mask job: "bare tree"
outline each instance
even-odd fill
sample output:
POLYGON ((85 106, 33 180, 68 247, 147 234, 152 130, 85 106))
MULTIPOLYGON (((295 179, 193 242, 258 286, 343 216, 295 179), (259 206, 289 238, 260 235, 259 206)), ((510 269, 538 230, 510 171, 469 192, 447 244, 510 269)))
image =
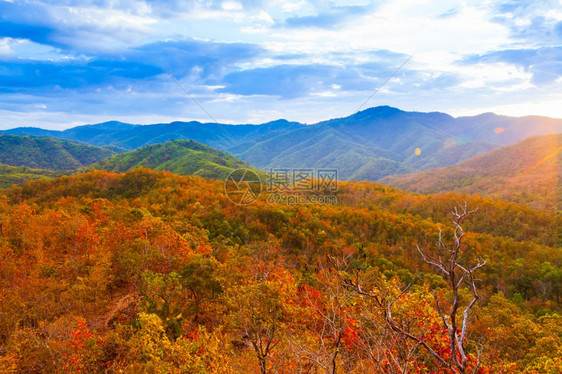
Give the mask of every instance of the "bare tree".
MULTIPOLYGON (((418 336, 407 330, 407 328, 393 318, 393 306, 412 286, 413 280, 401 291, 397 297, 391 298, 386 294, 367 292, 362 289, 358 277, 355 282, 348 279, 344 280, 344 284, 348 287, 355 289, 357 293, 372 299, 381 311, 385 322, 393 331, 411 340, 424 349, 432 356, 439 366, 448 368, 457 373, 466 373, 468 368, 467 354, 465 345, 469 322, 469 313, 479 298, 476 286, 477 280, 474 276, 474 272, 485 265, 486 261, 479 260, 475 265, 464 265, 459 262, 464 248, 463 239, 465 235, 461 225, 462 221, 471 214, 475 213, 478 209, 468 210, 466 203, 458 208, 456 206, 452 211, 454 228, 452 244, 446 246, 440 230, 438 242, 438 254, 433 256, 423 252, 420 247, 416 246, 424 261, 442 273, 452 293, 452 300, 447 308, 439 302, 439 297, 435 297, 437 310, 440 315, 444 327, 448 332, 450 355, 446 356, 440 354, 428 345, 423 336, 418 336), (471 301, 465 306, 461 317, 460 290, 465 287, 469 288, 472 297, 471 301)), ((479 354, 476 365, 471 372, 476 373, 480 365, 479 354)))

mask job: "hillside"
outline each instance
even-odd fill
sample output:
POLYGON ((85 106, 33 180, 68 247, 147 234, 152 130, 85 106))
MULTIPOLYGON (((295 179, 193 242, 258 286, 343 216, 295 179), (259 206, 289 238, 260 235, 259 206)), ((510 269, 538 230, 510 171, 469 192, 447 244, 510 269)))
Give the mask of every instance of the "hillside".
POLYGON ((212 123, 204 124, 197 122, 175 122, 167 124, 135 125, 118 122, 110 122, 94 125, 80 126, 62 131, 45 130, 33 128, 19 128, 5 131, 14 134, 40 134, 64 139, 88 142, 100 146, 114 146, 126 149, 134 149, 147 145, 177 139, 191 139, 233 155, 263 170, 279 167, 300 168, 338 168, 340 178, 347 180, 377 180, 387 175, 411 173, 455 164, 503 145, 510 145, 529 136, 562 133, 562 120, 543 117, 507 117, 488 113, 477 116, 455 118, 443 113, 431 113, 409 112, 386 106, 382 106, 365 110, 348 117, 333 119, 310 125, 281 120, 259 125, 229 125, 212 123))
POLYGON ((242 168, 250 168, 250 165, 230 155, 199 143, 191 140, 175 140, 168 142, 146 146, 130 152, 119 154, 91 166, 94 169, 118 172, 124 172, 141 166, 147 168, 160 171, 169 171, 181 175, 196 175, 209 178, 224 179, 235 169, 242 168))
POLYGON ((436 193, 454 191, 461 193, 478 194, 515 202, 527 204, 536 208, 562 210, 562 134, 528 138, 516 144, 500 148, 479 156, 474 157, 459 164, 439 169, 434 169, 415 174, 390 176, 380 179, 382 183, 405 190, 422 193, 436 193))
MULTIPOLYGON (((137 168, 122 174, 96 170, 61 178, 28 182, 25 186, 3 190, 0 196, 0 372, 86 372, 91 373, 142 372, 261 373, 260 368, 277 368, 281 373, 321 372, 324 361, 332 363, 348 374, 396 372, 399 367, 422 368, 407 372, 445 372, 420 345, 408 341, 384 322, 384 314, 372 297, 365 297, 349 287, 356 282, 378 297, 391 301, 393 318, 436 351, 447 351, 447 334, 438 313, 441 308, 449 308, 448 285, 441 273, 423 263, 416 246, 429 253, 437 251, 437 238, 450 242, 453 236, 449 212, 456 200, 481 209, 462 223, 466 230, 463 264, 485 259, 486 265, 476 271, 479 299, 471 313, 467 337, 467 353, 472 361, 478 356, 483 372, 501 372, 509 366, 509 373, 558 372, 560 335, 560 239, 557 232, 562 216, 516 204, 457 194, 422 195, 403 192, 371 182, 342 182, 336 192, 338 204, 271 204, 266 191, 251 205, 238 205, 227 198, 222 181, 137 168), (265 357, 253 347, 272 340, 265 357), (407 352, 403 357, 392 352, 407 352)), ((469 302, 470 290, 461 284, 461 309, 469 302)))
POLYGON ((24 167, 18 167, 0 164, 0 188, 10 187, 13 185, 22 185, 30 180, 45 178, 50 178, 55 177, 61 174, 53 171, 39 169, 35 169, 24 167))
POLYGON ((71 170, 86 166, 107 158, 115 154, 112 150, 83 143, 56 139, 42 136, 12 135, 8 135, 0 134, 0 163, 8 165, 50 170, 71 170))

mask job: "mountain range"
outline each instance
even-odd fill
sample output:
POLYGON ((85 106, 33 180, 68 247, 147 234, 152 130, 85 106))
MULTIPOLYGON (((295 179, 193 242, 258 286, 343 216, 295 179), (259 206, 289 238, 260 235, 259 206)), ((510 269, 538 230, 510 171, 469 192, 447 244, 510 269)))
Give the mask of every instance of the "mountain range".
POLYGON ((85 142, 98 146, 111 147, 116 151, 136 149, 148 145, 178 139, 190 139, 231 154, 252 165, 263 170, 280 167, 297 168, 335 168, 339 170, 339 178, 347 180, 378 180, 388 175, 411 173, 455 164, 498 147, 515 143, 530 136, 562 133, 562 120, 535 116, 515 118, 487 113, 476 116, 455 118, 443 113, 406 112, 389 106, 380 106, 362 111, 348 117, 333 119, 310 125, 282 120, 270 122, 260 125, 234 125, 193 122, 177 122, 148 125, 136 125, 112 121, 100 124, 80 126, 62 131, 47 130, 30 127, 21 127, 4 132, 8 134, 38 135, 85 142))

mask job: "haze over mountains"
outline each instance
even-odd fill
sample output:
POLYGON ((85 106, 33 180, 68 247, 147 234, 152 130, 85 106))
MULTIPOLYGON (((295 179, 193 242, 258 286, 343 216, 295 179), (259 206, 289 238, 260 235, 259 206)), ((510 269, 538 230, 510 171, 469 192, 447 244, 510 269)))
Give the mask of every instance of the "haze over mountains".
POLYGON ((512 145, 499 148, 482 155, 476 156, 458 164, 438 169, 434 169, 414 174, 389 176, 382 179, 382 183, 407 191, 423 193, 439 193, 453 191, 460 193, 479 194, 509 201, 526 204, 538 209, 561 209, 562 202, 562 134, 532 137, 512 145))
POLYGON ((504 145, 512 144, 529 136, 562 133, 562 120, 535 116, 516 118, 487 113, 476 116, 455 118, 443 113, 406 112, 386 105, 365 110, 348 117, 333 119, 310 125, 280 120, 260 125, 233 125, 192 122, 174 122, 167 124, 135 125, 118 122, 107 122, 102 124, 81 126, 62 131, 57 131, 26 127, 4 131, 9 134, 40 135, 85 142, 99 146, 108 146, 131 150, 151 144, 177 139, 191 139, 234 155, 260 169, 283 167, 298 168, 338 168, 340 179, 378 180, 388 175, 410 173, 454 164, 504 145))

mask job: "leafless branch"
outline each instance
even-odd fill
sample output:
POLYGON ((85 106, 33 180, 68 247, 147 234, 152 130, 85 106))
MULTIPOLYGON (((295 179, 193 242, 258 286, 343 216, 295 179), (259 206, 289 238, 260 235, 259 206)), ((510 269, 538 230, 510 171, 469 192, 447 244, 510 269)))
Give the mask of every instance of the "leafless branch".
MULTIPOLYGON (((476 280, 473 275, 475 271, 483 267, 487 262, 479 260, 477 264, 472 266, 463 265, 459 262, 463 253, 465 232, 461 226, 462 221, 468 216, 478 211, 478 208, 469 211, 466 203, 457 205, 451 212, 454 226, 452 244, 449 246, 445 244, 441 230, 440 230, 437 244, 438 256, 432 256, 426 253, 416 244, 416 248, 425 263, 432 266, 442 272, 452 292, 452 298, 450 307, 446 312, 437 295, 435 295, 436 308, 441 318, 443 325, 448 332, 450 353, 450 357, 443 357, 430 347, 425 341, 423 336, 417 336, 409 332, 406 327, 402 326, 393 318, 392 307, 403 295, 409 291, 413 281, 402 290, 397 297, 390 301, 380 293, 365 292, 361 287, 358 276, 355 282, 348 279, 344 280, 344 286, 355 290, 358 294, 374 300, 377 306, 382 312, 386 323, 392 330, 409 339, 425 349, 441 367, 446 367, 458 373, 465 373, 467 369, 467 357, 466 348, 464 344, 469 324, 469 313, 479 299, 476 286, 476 280), (458 322, 461 305, 460 298, 460 289, 467 286, 472 295, 472 299, 462 312, 462 319, 458 322)), ((478 353, 478 368, 480 364, 480 353, 478 353)))

